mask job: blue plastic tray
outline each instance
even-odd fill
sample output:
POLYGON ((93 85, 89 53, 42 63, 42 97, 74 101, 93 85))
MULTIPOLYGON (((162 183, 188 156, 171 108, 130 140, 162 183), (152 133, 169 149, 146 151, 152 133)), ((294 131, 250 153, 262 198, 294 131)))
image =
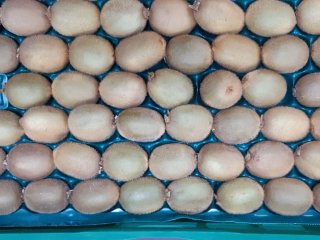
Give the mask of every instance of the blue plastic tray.
MULTIPOLYGON (((182 215, 174 212, 166 205, 159 211, 155 213, 147 215, 134 215, 126 213, 118 204, 109 211, 103 213, 92 215, 85 215, 77 212, 70 206, 61 213, 53 214, 39 214, 31 212, 23 205, 18 211, 13 214, 4 216, 0 216, 0 227, 71 226, 80 226, 119 223, 142 222, 161 222, 174 220, 185 218, 200 221, 245 223, 311 224, 320 224, 320 214, 313 208, 309 209, 304 215, 295 217, 286 217, 274 214, 263 206, 258 210, 253 213, 245 215, 234 215, 228 214, 221 210, 214 202, 205 213, 194 215, 182 215)), ((315 109, 301 106, 292 95, 292 89, 298 79, 302 76, 308 73, 319 71, 310 59, 305 67, 296 73, 283 75, 287 79, 288 88, 287 95, 279 105, 285 105, 295 107, 305 111, 309 117, 315 109)), ((222 68, 215 62, 210 68, 203 72, 195 75, 190 76, 196 90, 191 103, 204 105, 199 95, 199 86, 202 79, 209 73, 222 68)), ((127 141, 116 132, 111 138, 104 142, 100 143, 85 143, 95 148, 101 155, 107 147, 116 142, 127 141)), ((165 134, 159 141, 151 143, 144 143, 140 145, 150 154, 155 147, 166 143, 177 142, 165 134)), ((63 179, 72 189, 80 180, 69 177, 56 170, 48 177, 63 179)), ((296 27, 291 33, 303 39, 310 46, 316 40, 317 36, 312 36, 303 32, 296 27)), ((18 69, 6 75, 0 73, 0 87, 4 85, 7 80, 14 75, 21 72, 28 72, 27 69, 20 65, 18 69)), ((24 110, 18 109, 8 105, 4 95, 0 96, 0 109, 7 109, 20 115, 24 115, 24 110)), ((294 168, 287 176, 302 180, 312 187, 316 182, 303 176, 294 168)), ((261 45, 268 39, 252 33, 245 27, 240 33, 251 38, 261 45)), ((207 139, 198 143, 188 144, 198 151, 205 144, 211 142, 219 142, 212 132, 207 139)), ((163 115, 167 113, 167 110, 157 106, 148 96, 142 105, 149 108, 156 110, 163 115)), ((204 31, 197 26, 191 34, 200 36, 211 43, 215 36, 204 31)), ((237 145, 239 150, 244 153, 255 143, 266 139, 260 134, 259 136, 247 144, 237 145)), ((108 35, 100 28, 96 34, 109 39, 115 47, 120 40, 108 35)), ((5 179, 13 179, 19 182, 22 186, 26 186, 28 182, 16 178, 6 171, 0 178, 5 179)), ((140 74, 146 80, 148 72, 161 68, 167 67, 166 63, 163 61, 150 69, 140 74)), ((310 133, 303 141, 287 144, 294 150, 300 145, 313 139, 310 133)), ((17 43, 21 43, 23 39, 7 31, 0 27, 0 32, 14 39, 17 43)), ((266 109, 255 108, 243 99, 237 105, 249 107, 254 109, 261 115, 266 109)), ((235 0, 235 2, 245 10, 253 0, 235 0)), ((62 36, 52 29, 47 34, 58 36, 68 43, 74 38, 62 36)), ((60 106, 53 98, 48 104, 59 108, 69 112, 70 110, 60 106)), ((256 179, 259 183, 264 184, 266 180, 257 178, 252 176, 245 170, 241 176, 248 176, 256 179)), ((299 4, 300 0, 284 0, 294 8, 299 4)), ((215 192, 221 183, 208 179, 215 192)), ((45 74, 45 76, 53 81, 60 72, 52 74, 45 74)), ((69 141, 80 142, 70 134, 64 141, 69 141)), ((97 0, 96 3, 100 9, 107 0, 97 0)), ((146 7, 150 7, 152 0, 141 0, 146 7)), ((42 0, 45 4, 52 5, 56 0, 42 0)), ((31 142, 25 135, 19 143, 31 142)), ((119 109, 111 108, 114 114, 117 115, 122 111, 119 109)), ((56 148, 62 142, 55 144, 48 144, 52 149, 56 148)), ((100 173, 97 178, 105 178, 109 177, 104 173, 100 173)), ((115 65, 110 71, 120 71, 119 66, 115 65)), ((97 76, 100 81, 108 72, 97 76)), ((212 108, 208 108, 213 115, 218 111, 212 108)), ((7 153, 14 145, 3 148, 7 153)), ((69 64, 63 71, 73 70, 69 64)), ((192 174, 196 176, 202 176, 197 170, 192 174)), ((153 175, 148 171, 145 175, 149 176, 153 175)), ((150 26, 146 26, 146 30, 151 30, 150 26)), ((105 104, 100 99, 99 104, 105 104)), ((167 185, 167 181, 162 182, 167 185)), ((239 77, 244 76, 241 73, 239 77)), ((120 186, 123 183, 118 182, 120 186)), ((4 1, 0 0, 0 4, 4 1)))

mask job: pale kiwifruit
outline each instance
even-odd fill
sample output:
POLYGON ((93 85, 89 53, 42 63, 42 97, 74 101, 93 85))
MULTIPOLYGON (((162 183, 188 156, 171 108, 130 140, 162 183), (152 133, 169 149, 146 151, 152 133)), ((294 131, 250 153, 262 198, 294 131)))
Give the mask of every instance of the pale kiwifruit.
POLYGON ((12 112, 5 110, 0 110, 0 133, 1 131, 0 140, 0 146, 5 146, 13 144, 20 140, 20 138, 24 135, 24 131, 19 122, 20 118, 18 115, 12 112))
POLYGON ((1 35, 0 38, 0 56, 1 54, 0 63, 0 73, 5 73, 10 72, 16 69, 19 63, 17 49, 18 47, 16 42, 10 38, 3 35, 1 35))
POLYGON ((2 148, 0 148, 0 175, 1 175, 5 172, 6 168, 5 163, 6 158, 6 154, 2 148))
POLYGON ((138 145, 134 143, 128 142, 118 142, 120 143, 115 143, 108 147, 102 155, 103 167, 104 170, 110 178, 120 181, 129 181, 142 176, 148 168, 148 156, 146 152, 138 145))
POLYGON ((18 210, 22 203, 22 189, 20 185, 16 182, 12 180, 6 180, 2 179, 1 181, 0 179, 0 215, 7 215, 12 213, 18 210))
POLYGON ((53 154, 51 149, 47 146, 41 144, 35 143, 23 143, 17 145, 9 151, 6 161, 7 161, 7 168, 10 173, 15 176, 21 179, 32 181, 41 179, 45 178, 51 174, 55 167, 53 160, 53 154))
POLYGON ((20 73, 11 77, 4 87, 4 92, 10 104, 18 108, 22 109, 26 109, 32 107, 46 104, 51 97, 51 83, 44 77, 39 74, 33 73, 20 73))
POLYGON ((317 109, 312 115, 310 119, 311 129, 311 133, 313 137, 317 140, 320 140, 320 109, 317 109))
POLYGON ((310 73, 300 78, 297 82, 294 88, 294 95, 299 103, 304 106, 311 107, 320 107, 320 73, 310 73))
POLYGON ((100 155, 95 149, 87 145, 73 142, 65 142, 57 147, 53 152, 53 156, 55 165, 58 170, 67 175, 75 178, 83 180, 93 178, 98 174, 99 170, 100 155))
POLYGON ((152 152, 149 159, 149 168, 153 175, 157 178, 163 180, 175 180, 186 177, 192 174, 195 169, 197 165, 197 159, 195 151, 189 146, 184 144, 176 143, 167 144, 161 145, 155 148, 152 152))
POLYGON ((64 139, 68 135, 69 131, 67 121, 68 116, 63 110, 50 106, 37 106, 29 109, 25 112, 23 116, 20 120, 20 123, 25 133, 31 140, 44 143, 55 143, 60 141, 64 139))
POLYGON ((320 34, 320 31, 318 27, 320 23, 320 2, 317 0, 302 0, 296 9, 296 15, 298 27, 303 31, 309 34, 318 35, 320 34))

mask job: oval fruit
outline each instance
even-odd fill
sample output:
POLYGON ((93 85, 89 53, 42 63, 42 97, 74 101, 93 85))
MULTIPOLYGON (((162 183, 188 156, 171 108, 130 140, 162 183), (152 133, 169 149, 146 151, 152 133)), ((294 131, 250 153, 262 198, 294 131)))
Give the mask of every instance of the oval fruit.
POLYGON ((91 180, 83 181, 76 185, 72 192, 70 199, 70 202, 75 209, 79 212, 85 214, 95 214, 107 211, 114 206, 117 202, 119 198, 119 187, 112 181, 108 179, 93 179, 91 180))
POLYGON ((297 71, 303 68, 306 64, 309 58, 309 49, 307 44, 303 40, 298 37, 291 35, 285 35, 283 36, 275 37, 271 38, 265 42, 262 48, 262 61, 265 67, 278 72, 283 73, 292 73, 297 71))
POLYGON ((170 183, 166 190, 167 202, 171 209, 176 212, 183 214, 197 214, 202 212, 206 210, 211 204, 214 198, 214 193, 212 188, 209 183, 205 180, 198 177, 191 176, 183 179, 176 180, 170 183))
POLYGON ((162 36, 155 32, 149 31, 145 31, 121 40, 117 46, 115 51, 116 63, 124 70, 131 72, 140 72, 144 71, 148 69, 159 62, 163 59, 165 55, 166 45, 166 41, 162 36))
POLYGON ((256 107, 260 107, 262 108, 274 106, 281 102, 285 96, 287 91, 287 85, 286 81, 284 77, 278 73, 267 69, 259 69, 248 73, 243 77, 242 81, 243 93, 243 97, 251 104, 256 107))
POLYGON ((312 192, 308 186, 304 182, 297 179, 289 178, 278 178, 270 181, 264 186, 265 196, 264 203, 271 211, 280 215, 287 216, 297 216, 301 215, 307 211, 312 205, 313 201, 313 196, 312 192))
POLYGON ((174 180, 186 177, 192 174, 196 167, 197 163, 197 159, 195 151, 189 146, 184 144, 176 143, 168 144, 161 145, 155 148, 152 152, 150 156, 149 163, 149 168, 153 175, 157 178, 163 180, 174 180))
POLYGON ((5 110, 0 110, 0 133, 1 131, 0 140, 0 146, 5 146, 13 144, 17 142, 24 134, 24 132, 19 122, 20 117, 16 114, 12 112, 5 110))
POLYGON ((134 73, 126 72, 113 72, 106 75, 100 83, 99 88, 99 92, 102 99, 105 103, 113 107, 124 109, 124 108, 135 107, 140 105, 144 100, 147 94, 146 84, 143 78, 138 75, 134 73))
POLYGON ((266 141, 262 141, 252 146, 248 151, 245 157, 247 170, 253 175, 260 178, 269 179, 282 177, 286 175, 290 172, 293 167, 294 163, 294 156, 292 150, 286 145, 280 142, 266 141))
POLYGON ((320 107, 320 73, 312 73, 304 76, 299 79, 296 84, 294 90, 294 94, 297 99, 297 100, 301 105, 309 107, 320 107))
POLYGON ((218 181, 226 181, 231 180, 239 176, 243 172, 244 168, 244 158, 241 153, 237 148, 221 143, 210 143, 203 146, 200 151, 198 155, 198 169, 201 174, 206 177, 218 181))
POLYGON ((38 181, 32 182, 25 187, 24 196, 24 202, 29 210, 39 213, 48 214, 56 213, 60 212, 66 208, 68 204, 68 194, 69 188, 67 184, 60 180, 56 179, 44 179, 38 181))
POLYGON ((17 49, 18 47, 16 42, 10 38, 3 35, 1 35, 0 38, 0 56, 1 54, 0 63, 0 73, 5 73, 10 72, 16 69, 19 63, 17 49))
POLYGON ((96 103, 99 97, 98 88, 99 84, 97 80, 91 76, 79 72, 73 71, 71 72, 64 72, 57 76, 54 80, 52 84, 52 94, 56 101, 61 105, 67 108, 74 108, 80 105, 94 103, 96 103))
POLYGON ((166 130, 169 135, 174 139, 179 141, 188 142, 198 142, 203 140, 208 137, 211 131, 212 127, 213 119, 211 113, 205 108, 199 105, 191 104, 186 104, 188 105, 183 105, 176 107, 170 111, 168 115, 165 119, 166 123, 166 130))
POLYGON ((64 139, 68 135, 69 131, 67 121, 68 117, 66 113, 60 109, 49 106, 37 106, 29 109, 25 112, 23 116, 20 120, 20 123, 25 133, 31 140, 39 142, 48 143, 55 143, 60 141, 64 139))
POLYGON ((313 42, 311 50, 311 55, 312 59, 316 66, 320 67, 320 38, 319 38, 314 42, 313 42))
POLYGON ((217 205, 221 207, 225 212, 232 214, 248 214, 254 212, 262 206, 264 197, 264 193, 263 189, 260 184, 253 180, 249 178, 245 177, 241 177, 227 182, 222 184, 218 190, 216 198, 217 198, 217 205))
POLYGON ((320 178, 320 142, 318 141, 311 141, 313 142, 309 142, 305 143, 298 147, 295 153, 295 165, 299 171, 301 173, 311 179, 319 180, 320 178))
POLYGON ((7 168, 11 174, 21 179, 32 181, 41 179, 45 178, 51 174, 55 168, 53 160, 53 155, 52 150, 48 147, 44 145, 36 143, 24 143, 17 145, 9 151, 7 158, 7 168))
POLYGON ((165 130, 165 126, 164 121, 161 115, 157 111, 150 109, 142 107, 137 107, 135 108, 130 108, 123 111, 120 114, 116 119, 116 123, 117 129, 120 135, 125 138, 132 141, 143 142, 152 142, 157 140, 164 134, 165 130))
POLYGON ((26 36, 43 33, 47 32, 50 27, 50 23, 47 14, 47 7, 39 1, 33 0, 5 0, 1 7, 0 14, 0 20, 5 29, 17 35, 22 36, 26 36))
POLYGON ((122 185, 120 191, 120 197, 119 202, 126 212, 133 214, 147 214, 155 212, 159 210, 163 205, 165 201, 165 188, 163 184, 158 180, 154 178, 150 177, 143 177, 128 182, 122 185))
POLYGON ((320 13, 319 15, 320 10, 320 6, 319 1, 315 0, 302 0, 296 9, 296 15, 298 27, 303 31, 309 34, 319 35, 320 31, 318 27, 320 23, 320 13))
POLYGON ((32 107, 46 104, 51 97, 51 83, 44 77, 38 74, 34 73, 21 73, 15 75, 9 79, 5 86, 4 91, 8 100, 10 104, 18 108, 22 109, 26 109, 32 107))
POLYGON ((236 33, 240 32, 244 26, 244 13, 242 9, 238 5, 232 1, 228 0, 197 0, 198 7, 197 5, 194 12, 195 21, 199 24, 201 28, 208 32, 215 34, 236 33))
POLYGON ((213 62, 213 55, 208 42, 204 39, 197 36, 191 35, 180 35, 175 37, 170 40, 167 46, 166 53, 166 61, 168 65, 172 68, 182 72, 186 74, 193 74, 201 72, 207 69, 213 62))
POLYGON ((149 13, 147 9, 143 5, 140 1, 136 0, 125 0, 127 1, 119 0, 111 0, 106 2, 101 11, 100 18, 102 27, 106 33, 114 37, 118 37, 120 38, 127 37, 136 33, 143 31, 146 25, 149 13))
POLYGON ((18 210, 22 203, 22 189, 20 185, 16 182, 12 180, 0 180, 0 215, 7 215, 12 213, 18 210))
POLYGON ((112 136, 115 131, 114 116, 110 109, 103 105, 99 104, 84 104, 86 105, 81 105, 75 108, 70 112, 68 120, 68 126, 71 132, 77 139, 88 142, 100 142, 104 141, 112 136))
POLYGON ((57 37, 49 35, 36 35, 25 38, 21 44, 19 50, 19 57, 20 61, 25 67, 34 72, 49 73, 56 72, 63 69, 68 63, 68 48, 66 44, 62 40, 57 37))
POLYGON ((228 144, 241 144, 246 143, 256 138, 260 131, 261 124, 259 115, 253 110, 249 108, 237 106, 222 110, 215 115, 213 123, 213 131, 216 137, 221 141, 228 144))
POLYGON ((320 109, 317 109, 312 115, 310 120, 311 128, 311 133, 313 137, 317 140, 320 140, 320 109))
POLYGON ((146 152, 138 145, 134 143, 126 142, 118 142, 120 143, 115 143, 108 147, 102 155, 103 167, 104 170, 110 178, 120 181, 129 181, 142 176, 148 168, 148 156, 146 152))
POLYGON ((240 79, 233 73, 225 70, 218 70, 211 73, 206 76, 202 81, 200 87, 200 95, 203 101, 209 106, 218 109, 223 109, 228 108, 234 105, 241 99, 242 93, 242 87, 240 79))
POLYGON ((287 142, 292 142, 300 140, 304 138, 308 133, 310 129, 310 122, 308 116, 301 110, 291 107, 280 106, 282 107, 274 107, 270 109, 265 112, 262 118, 262 127, 261 132, 267 139, 276 141, 287 142))
POLYGON ((115 60, 114 57, 114 49, 111 43, 106 39, 96 35, 83 35, 75 38, 71 44, 69 50, 69 57, 70 63, 72 67, 81 72, 86 73, 92 75, 98 75, 103 73, 109 70, 113 65, 115 60))
POLYGON ((6 168, 4 160, 5 161, 6 159, 6 154, 3 149, 0 148, 0 175, 1 175, 5 172, 6 168))
POLYGON ((54 161, 56 168, 66 175, 79 179, 83 180, 93 178, 98 174, 99 170, 100 155, 95 149, 87 145, 73 142, 65 142, 57 147, 53 152, 54 161))
POLYGON ((242 35, 236 34, 226 34, 216 37, 212 44, 212 48, 215 61, 222 66, 232 71, 239 72, 246 72, 254 70, 259 65, 260 61, 260 48, 258 44, 253 40, 249 38, 242 35))
POLYGON ((276 0, 259 0, 253 2, 248 8, 246 12, 246 25, 250 31, 258 35, 266 37, 270 37, 287 34, 295 27, 296 23, 296 17, 294 11, 290 5, 285 2, 276 0))
POLYGON ((195 27, 196 23, 193 15, 192 10, 188 5, 188 2, 184 0, 156 0, 152 2, 150 10, 149 22, 152 29, 167 37, 172 37, 177 35, 186 34, 190 32, 195 27))
POLYGON ((50 8, 50 19, 52 27, 59 33, 66 36, 75 36, 83 34, 90 34, 96 32, 100 26, 100 12, 96 5, 88 1, 78 0, 59 0, 54 3, 50 8))
POLYGON ((193 85, 191 79, 182 73, 172 69, 164 68, 151 73, 149 73, 148 82, 147 89, 148 87, 148 93, 152 100, 157 104, 163 108, 170 109, 183 104, 187 104, 191 99, 193 97, 194 91, 193 85))

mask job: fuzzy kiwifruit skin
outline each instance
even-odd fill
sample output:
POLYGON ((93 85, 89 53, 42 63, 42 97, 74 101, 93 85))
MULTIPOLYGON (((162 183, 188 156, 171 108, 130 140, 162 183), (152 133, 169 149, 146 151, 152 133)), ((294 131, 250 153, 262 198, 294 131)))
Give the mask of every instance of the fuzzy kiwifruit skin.
POLYGON ((54 80, 52 84, 52 94, 56 101, 61 105, 67 108, 74 108, 80 105, 85 104, 96 103, 99 97, 98 88, 99 84, 97 80, 93 77, 76 71, 72 71, 70 72, 64 72, 57 76, 54 80))
POLYGON ((301 105, 309 107, 320 107, 320 73, 312 73, 304 76, 299 79, 296 84, 294 90, 294 94, 297 99, 297 100, 301 105))
POLYGON ((65 142, 57 147, 53 152, 54 161, 56 168, 66 175, 79 179, 85 180, 87 179, 94 178, 98 174, 99 170, 100 155, 95 149, 87 145, 73 142, 65 142))
POLYGON ((320 38, 319 38, 314 42, 313 42, 311 50, 311 55, 312 59, 316 66, 320 67, 320 38))
POLYGON ((301 215, 307 211, 311 207, 313 203, 313 194, 309 186, 302 181, 297 179, 289 178, 278 178, 270 181, 264 186, 264 190, 265 194, 264 202, 267 208, 273 212, 285 216, 297 216, 301 215))
POLYGON ((0 215, 7 215, 12 213, 19 209, 22 203, 22 189, 20 185, 16 182, 12 180, 0 180, 0 215))
POLYGON ((193 96, 194 92, 194 88, 191 79, 182 73, 172 69, 164 68, 165 69, 160 69, 152 73, 149 73, 147 88, 148 88, 148 93, 151 98, 155 103, 164 108, 170 109, 180 105, 186 104, 190 101, 193 96))
POLYGON ((33 0, 7 0, 1 5, 0 16, 0 20, 5 29, 17 35, 22 36, 26 36, 43 33, 47 32, 50 27, 50 23, 47 14, 47 7, 39 1, 33 0))
POLYGON ((318 182, 318 185, 317 183, 313 189, 313 200, 314 198, 313 206, 319 213, 320 211, 320 185, 318 182))
POLYGON ((152 29, 167 37, 172 37, 177 35, 186 34, 190 32, 195 27, 196 23, 193 14, 192 9, 188 6, 188 2, 184 0, 157 0, 153 1, 150 9, 149 20, 152 29))
POLYGON ((21 73, 15 75, 9 79, 5 86, 4 91, 8 100, 10 104, 16 107, 21 109, 25 109, 36 106, 43 105, 47 103, 51 96, 51 83, 44 77, 39 74, 33 73, 21 73))
POLYGON ((104 105, 98 104, 85 104, 77 107, 72 110, 69 115, 68 120, 68 126, 71 132, 77 139, 88 142, 100 142, 104 141, 112 136, 115 131, 114 116, 110 109, 104 105))
POLYGON ((310 128, 310 121, 307 115, 301 110, 292 107, 282 106, 277 107, 273 107, 266 111, 262 117, 262 127, 261 132, 267 139, 276 141, 287 142, 291 142, 298 141, 306 137, 309 132, 310 128))
POLYGON ((46 177, 50 175, 55 168, 53 160, 53 155, 52 150, 48 147, 44 145, 36 143, 24 143, 17 145, 9 151, 7 158, 7 168, 11 174, 21 179, 32 181, 41 179, 46 177))
POLYGON ((218 189, 216 198, 217 200, 217 205, 221 207, 225 212, 232 214, 247 214, 253 212, 258 209, 262 206, 264 197, 264 193, 263 189, 261 185, 255 181, 249 178, 245 177, 240 177, 222 184, 218 189))
POLYGON ((231 180, 239 176, 243 171, 245 166, 244 157, 238 149, 233 146, 228 145, 221 143, 210 143, 203 146, 200 151, 198 155, 198 169, 201 174, 208 178, 218 181, 226 181, 231 180))
POLYGON ((79 212, 86 214, 95 214, 107 211, 111 208, 118 202, 119 196, 119 187, 112 181, 108 179, 93 179, 81 182, 75 186, 75 187, 72 191, 70 198, 70 202, 75 209, 79 212))
POLYGON ((197 159, 195 151, 189 146, 184 144, 176 143, 167 144, 161 145, 155 148, 152 152, 149 159, 149 168, 153 175, 157 178, 163 180, 175 180, 186 177, 192 174, 195 169, 197 165, 197 159))
POLYGON ((0 110, 0 133, 1 131, 0 140, 0 146, 5 146, 13 144, 17 142, 24 135, 24 131, 19 122, 20 118, 18 115, 12 112, 5 110, 0 110))
POLYGON ((267 179, 271 179, 285 176, 290 172, 294 165, 294 158, 293 151, 286 145, 280 142, 266 141, 262 141, 252 146, 248 151, 245 157, 247 170, 253 175, 262 178, 267 179))
POLYGON ((262 108, 274 106, 278 104, 285 97, 287 90, 287 85, 286 81, 284 77, 278 73, 271 70, 265 69, 259 69, 248 73, 243 77, 242 81, 243 93, 243 97, 251 104, 256 107, 260 107, 262 108))
POLYGON ((213 118, 211 114, 207 109, 202 106, 193 104, 188 104, 184 105, 181 105, 171 110, 168 115, 165 119, 166 123, 166 130, 170 137, 176 140, 184 142, 198 142, 203 140, 208 137, 210 133, 212 128, 213 118))
POLYGON ((197 214, 202 212, 206 210, 211 204, 214 198, 214 193, 212 188, 209 183, 205 180, 201 178, 193 176, 188 177, 173 181, 168 186, 166 190, 167 202, 171 209, 176 212, 183 214, 189 214, 187 215, 197 214))
POLYGON ((194 16, 197 22, 200 26, 204 30, 214 34, 237 33, 241 31, 244 26, 244 13, 242 9, 238 5, 232 1, 228 0, 199 0, 199 5, 194 11, 194 16))
POLYGON ((37 106, 29 109, 25 112, 23 116, 20 120, 20 123, 25 133, 31 140, 44 143, 55 143, 60 141, 64 139, 68 135, 69 131, 67 121, 68 116, 65 112, 60 109, 50 106, 37 106))
POLYGON ((126 38, 120 41, 115 50, 115 54, 116 62, 122 69, 131 72, 140 72, 144 71, 148 69, 159 62, 164 58, 166 49, 166 42, 164 38, 159 34, 155 32, 151 31, 145 31, 126 38))
POLYGON ((309 50, 308 46, 305 41, 304 41, 298 37, 291 35, 282 35, 284 36, 275 37, 271 38, 265 42, 263 46, 261 51, 262 57, 262 61, 265 67, 280 73, 292 73, 297 71, 303 68, 307 64, 309 57, 309 50))
POLYGON ((123 209, 128 213, 141 215, 142 214, 147 214, 152 213, 158 211, 162 207, 165 202, 165 186, 158 180, 154 178, 150 177, 143 177, 127 182, 121 186, 120 191, 120 196, 119 201, 123 209))
POLYGON ((170 40, 167 46, 166 55, 166 61, 168 65, 172 68, 182 72, 186 74, 195 74, 203 71, 207 69, 213 62, 213 55, 208 42, 204 39, 197 36, 191 35, 180 35, 175 37, 170 40))
POLYGON ((102 28, 111 36, 120 38, 127 37, 142 31, 145 27, 147 22, 149 13, 148 11, 139 0, 125 0, 127 1, 119 0, 111 0, 106 2, 101 11, 100 18, 102 28))
POLYGON ((25 67, 34 72, 45 73, 49 73, 56 72, 63 69, 67 65, 68 61, 68 48, 66 44, 62 40, 57 37, 49 35, 36 35, 25 38, 21 44, 19 50, 19 60, 25 67))
POLYGON ((119 116, 116 119, 116 123, 117 129, 120 135, 125 138, 132 141, 143 142, 152 142, 157 140, 164 134, 165 130, 165 125, 163 117, 157 111, 150 109, 142 107, 137 107, 133 108, 129 108, 121 112, 119 116))
POLYGON ((19 63, 18 58, 17 49, 18 47, 16 42, 10 38, 7 37, 1 34, 0 39, 0 56, 1 54, 0 63, 0 73, 5 73, 10 72, 16 69, 19 63))
POLYGON ((104 170, 110 178, 120 181, 129 181, 142 176, 148 168, 148 156, 146 152, 138 145, 134 143, 126 142, 122 142, 118 143, 115 143, 106 149, 102 156, 103 166, 104 170))
POLYGON ((320 142, 318 141, 313 141, 305 143, 298 147, 295 153, 295 165, 299 171, 301 173, 311 179, 318 180, 320 179, 320 157, 319 159, 320 153, 320 142))
POLYGON ((98 8, 95 4, 88 1, 78 0, 59 0, 52 5, 49 10, 50 20, 52 27, 58 32, 63 35, 68 36, 77 36, 83 34, 90 34, 96 32, 100 26, 100 12, 98 8))
POLYGON ((4 163, 4 162, 6 159, 6 154, 2 148, 0 148, 0 175, 2 175, 6 169, 6 167, 4 163))
POLYGON ((261 123, 259 115, 253 110, 249 108, 236 106, 230 108, 222 110, 215 115, 213 125, 213 132, 218 139, 223 142, 227 144, 241 144, 246 143, 254 139, 260 133, 261 123))
POLYGON ((99 92, 102 99, 105 103, 113 107, 124 109, 126 108, 139 106, 144 100, 147 94, 146 84, 143 78, 138 75, 134 73, 126 72, 112 72, 107 75, 100 83, 99 88, 99 92))
POLYGON ((48 214, 57 213, 63 210, 67 207, 68 203, 68 194, 69 188, 66 183, 60 180, 56 179, 44 179, 38 181, 32 182, 25 187, 24 196, 24 202, 29 210, 34 212, 48 214))
POLYGON ((303 31, 307 33, 315 35, 319 35, 320 33, 319 27, 320 21, 320 2, 316 0, 302 0, 296 9, 296 15, 298 27, 303 31))
POLYGON ((203 101, 209 106, 218 109, 223 109, 228 108, 234 105, 241 99, 242 93, 242 85, 240 80, 234 73, 224 70, 218 70, 211 73, 206 76, 202 81, 200 87, 200 94, 203 101))
POLYGON ((317 109, 312 115, 310 119, 311 129, 311 133, 313 137, 317 140, 320 140, 320 109, 317 109))
POLYGON ((103 73, 109 70, 113 65, 115 60, 114 55, 114 49, 111 43, 106 39, 96 35, 82 35, 75 38, 71 44, 69 48, 69 60, 71 65, 77 70, 84 73, 92 75, 98 75, 103 73))
POLYGON ((256 69, 259 64, 261 59, 260 52, 260 48, 258 44, 253 40, 249 38, 242 35, 236 34, 223 34, 216 37, 212 43, 212 49, 215 61, 222 66, 232 71, 237 72, 248 72, 256 69))
POLYGON ((282 1, 276 0, 259 0, 252 3, 248 8, 246 12, 246 24, 249 30, 258 35, 266 37, 270 37, 277 36, 289 33, 296 25, 296 19, 294 11, 290 5, 282 1))

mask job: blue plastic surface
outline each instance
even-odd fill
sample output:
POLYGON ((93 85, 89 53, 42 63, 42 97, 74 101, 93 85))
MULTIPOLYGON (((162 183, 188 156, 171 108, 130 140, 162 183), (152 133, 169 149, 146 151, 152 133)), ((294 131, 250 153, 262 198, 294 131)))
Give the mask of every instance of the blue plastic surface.
MULTIPOLYGON (((296 217, 286 217, 274 214, 264 207, 251 214, 243 215, 234 215, 228 214, 223 211, 213 202, 209 209, 203 213, 195 215, 182 215, 174 212, 166 205, 159 211, 155 213, 146 215, 135 215, 129 214, 122 210, 121 206, 118 204, 109 211, 103 213, 92 215, 85 215, 77 212, 70 206, 61 213, 53 214, 39 214, 31 212, 23 205, 16 213, 4 216, 0 216, 0 227, 22 227, 45 226, 79 226, 118 223, 141 222, 160 222, 186 218, 200 221, 223 222, 255 223, 304 224, 320 224, 320 214, 313 208, 309 209, 304 215, 296 217)), ((285 105, 295 107, 303 110, 310 116, 315 108, 307 108, 300 105, 292 95, 292 89, 298 79, 305 74, 315 72, 319 70, 310 59, 305 67, 301 70, 293 74, 285 74, 288 86, 287 94, 285 98, 279 105, 285 105)), ((222 68, 215 62, 210 68, 199 74, 189 76, 193 82, 195 89, 195 93, 191 103, 204 105, 199 95, 199 86, 202 79, 209 73, 222 68)), ((100 143, 85 143, 95 148, 101 155, 107 147, 116 142, 127 141, 116 132, 111 138, 104 142, 100 143)), ((176 142, 165 133, 159 141, 151 143, 145 143, 139 144, 150 154, 155 147, 165 143, 176 142)), ((48 177, 63 179, 72 189, 80 180, 69 177, 56 170, 48 177)), ((0 109, 7 109, 16 113, 21 116, 23 115, 25 110, 18 109, 8 104, 5 96, 0 94, 0 109)), ((317 36, 311 36, 296 28, 290 33, 303 39, 310 46, 316 40, 317 36)), ((14 75, 21 72, 28 72, 27 69, 20 65, 18 69, 6 75, 0 73, 0 88, 4 85, 7 80, 14 75)), ((303 176, 294 168, 287 176, 302 180, 312 187, 316 182, 303 176)), ((163 115, 167 114, 167 110, 157 106, 148 96, 142 105, 143 106, 156 110, 163 115)), ((205 144, 211 142, 219 142, 212 132, 208 138, 201 142, 189 144, 197 151, 205 144)), ((201 36, 211 43, 215 36, 204 31, 198 26, 190 34, 201 36)), ((261 45, 268 39, 258 36, 252 33, 245 27, 240 33, 253 39, 261 45)), ((247 144, 237 145, 238 148, 244 155, 249 147, 255 143, 266 139, 260 133, 259 136, 247 144)), ((26 186, 28 182, 14 177, 7 170, 0 178, 1 179, 13 179, 19 182, 22 186, 26 186)), ((157 69, 167 67, 166 63, 163 61, 152 68, 140 74, 146 81, 148 73, 157 69)), ((96 34, 106 38, 111 41, 115 47, 120 39, 114 38, 108 35, 100 28, 96 34)), ((23 39, 7 31, 0 27, 0 33, 8 36, 15 40, 17 43, 21 43, 23 39)), ((303 141, 287 144, 294 150, 300 145, 313 139, 310 133, 303 141)), ((245 106, 256 110, 258 114, 262 114, 267 110, 255 108, 243 99, 237 105, 245 106)), ((253 0, 235 0, 235 2, 245 10, 253 0)), ((72 41, 73 38, 60 35, 52 29, 47 34, 58 36, 68 43, 72 41)), ((48 104, 69 112, 71 111, 61 106, 52 98, 48 104)), ((250 175, 246 170, 241 175, 252 177, 262 184, 266 183, 266 179, 259 179, 250 175)), ((300 0, 286 0, 294 9, 299 4, 300 0)), ((208 179, 215 192, 221 183, 208 179)), ((53 81, 60 72, 52 74, 43 74, 49 79, 53 81)), ((70 134, 64 141, 68 141, 81 142, 70 134)), ((101 8, 107 0, 97 0, 95 3, 101 8)), ((146 7, 150 7, 152 0, 141 0, 146 7)), ((52 5, 56 0, 42 0, 45 4, 52 5)), ((25 135, 19 143, 31 142, 25 135)), ((111 108, 114 114, 117 115, 122 111, 119 109, 111 108)), ((122 71, 116 64, 110 71, 122 71)), ((62 142, 54 144, 48 144, 52 149, 56 148, 62 142)), ((207 108, 214 116, 218 109, 207 108)), ((97 178, 106 178, 108 177, 103 171, 97 178)), ((97 76, 97 80, 101 80, 108 72, 97 76)), ((3 149, 7 152, 16 145, 11 145, 3 149)), ((69 64, 63 71, 67 71, 72 70, 72 68, 69 64)), ((198 176, 202 176, 196 169, 193 175, 198 176)), ((145 175, 152 175, 148 170, 145 175)), ((150 26, 147 26, 146 30, 151 30, 150 26)), ((100 99, 99 104, 105 104, 100 99)), ((167 185, 167 181, 162 182, 167 185)), ((123 183, 118 182, 119 186, 123 183)), ((239 77, 244 76, 241 73, 239 77)), ((4 1, 0 0, 0 4, 4 1)))

